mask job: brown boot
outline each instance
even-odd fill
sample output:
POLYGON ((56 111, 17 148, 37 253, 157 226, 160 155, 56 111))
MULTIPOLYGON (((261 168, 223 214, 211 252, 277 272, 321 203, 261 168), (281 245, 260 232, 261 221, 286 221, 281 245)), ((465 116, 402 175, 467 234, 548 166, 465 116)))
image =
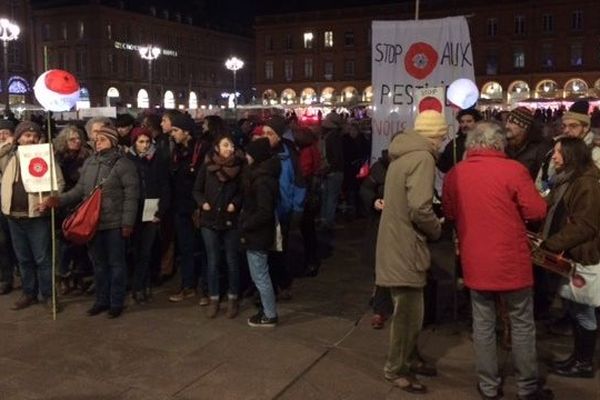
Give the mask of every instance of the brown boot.
POLYGON ((230 298, 228 299, 227 308, 227 318, 233 319, 234 318, 238 315, 239 311, 239 303, 237 298, 230 298))
POLYGON ((212 319, 216 317, 218 313, 219 309, 219 299, 217 298, 210 298, 210 302, 207 307, 205 312, 207 318, 212 319))
POLYGON ((24 294, 15 302, 11 309, 14 310, 20 310, 28 307, 34 304, 38 303, 37 297, 32 296, 24 294))

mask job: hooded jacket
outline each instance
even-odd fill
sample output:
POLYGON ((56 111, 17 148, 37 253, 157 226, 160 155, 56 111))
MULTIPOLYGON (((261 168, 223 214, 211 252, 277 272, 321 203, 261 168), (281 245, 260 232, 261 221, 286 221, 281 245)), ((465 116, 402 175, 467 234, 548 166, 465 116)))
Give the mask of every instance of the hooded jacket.
POLYGON ((240 217, 241 243, 244 248, 251 250, 269 251, 273 246, 275 237, 275 215, 279 192, 278 181, 281 170, 281 166, 277 156, 273 156, 262 162, 248 166, 244 171, 243 184, 243 205, 240 217))
POLYGON ((379 225, 376 254, 376 285, 388 287, 423 287, 426 282, 426 272, 430 266, 430 255, 426 241, 438 239, 441 233, 441 225, 432 208, 436 152, 433 145, 427 139, 412 131, 395 137, 389 147, 390 163, 386 174, 384 196, 385 205, 379 225))

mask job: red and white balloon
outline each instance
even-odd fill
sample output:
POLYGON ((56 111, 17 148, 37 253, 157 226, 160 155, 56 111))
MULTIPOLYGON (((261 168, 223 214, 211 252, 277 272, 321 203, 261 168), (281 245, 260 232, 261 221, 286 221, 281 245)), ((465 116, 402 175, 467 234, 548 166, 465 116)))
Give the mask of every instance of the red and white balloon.
POLYGON ((71 110, 76 104, 79 99, 80 93, 80 86, 76 78, 70 73, 63 70, 53 69, 45 72, 38 78, 34 86, 34 91, 36 98, 41 105, 47 110, 55 112, 62 112, 71 110))

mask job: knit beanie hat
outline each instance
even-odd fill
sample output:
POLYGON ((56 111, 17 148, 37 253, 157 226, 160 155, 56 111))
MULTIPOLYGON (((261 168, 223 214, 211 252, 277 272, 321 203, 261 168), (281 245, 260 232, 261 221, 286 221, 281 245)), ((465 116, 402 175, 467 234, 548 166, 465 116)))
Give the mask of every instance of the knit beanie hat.
POLYGON ((270 119, 266 121, 265 125, 269 127, 280 137, 282 137, 285 132, 287 125, 287 123, 284 117, 277 115, 273 115, 270 119))
POLYGON ((562 117, 562 121, 569 119, 576 120, 589 127, 591 124, 591 118, 588 113, 589 109, 589 102, 584 100, 580 100, 572 104, 568 111, 564 113, 562 117))
POLYGON ((115 125, 117 128, 121 128, 125 127, 132 126, 135 124, 135 120, 133 116, 127 113, 128 114, 119 114, 116 119, 115 121, 115 125))
POLYGON ((193 133, 195 126, 193 119, 189 115, 181 113, 178 113, 171 118, 171 123, 173 127, 176 127, 191 134, 193 133))
POLYGON ((35 133, 40 137, 42 136, 42 132, 41 128, 37 123, 30 121, 23 121, 18 124, 15 129, 15 138, 18 140, 22 134, 26 133, 27 132, 31 132, 35 133))
POLYGON ((15 130, 15 126, 13 121, 5 119, 0 119, 0 130, 8 130, 12 132, 16 131, 15 130))
POLYGON ((414 127, 415 132, 427 138, 441 138, 448 134, 448 125, 443 114, 433 110, 426 110, 420 113, 419 113, 415 120, 414 127))
POLYGON ((255 163, 259 163, 266 160, 272 156, 271 150, 270 141, 266 138, 260 138, 250 142, 246 147, 246 153, 251 156, 255 163))
POLYGON ((534 115, 528 108, 520 106, 512 110, 507 117, 507 122, 511 122, 520 127, 527 130, 533 125, 534 119, 534 115))
POLYGON ((140 136, 145 136, 149 138, 151 140, 153 139, 152 134, 148 129, 139 127, 134 127, 136 128, 133 128, 130 135, 131 139, 131 144, 134 145, 140 136))
POLYGON ((105 137, 110 140, 114 147, 118 144, 119 138, 117 131, 113 128, 104 126, 105 127, 102 127, 98 130, 96 132, 97 135, 101 135, 105 137))

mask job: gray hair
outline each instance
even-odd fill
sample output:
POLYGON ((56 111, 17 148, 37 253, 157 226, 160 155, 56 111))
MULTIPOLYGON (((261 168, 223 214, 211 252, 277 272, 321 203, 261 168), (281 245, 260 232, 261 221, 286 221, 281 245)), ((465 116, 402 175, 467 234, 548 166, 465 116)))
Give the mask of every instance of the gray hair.
POLYGON ((489 121, 478 122, 472 131, 468 133, 466 141, 466 149, 469 150, 484 149, 495 150, 503 152, 506 146, 506 139, 503 128, 497 123, 489 121))
POLYGON ((67 151, 67 145, 68 141, 71 137, 75 136, 79 137, 83 144, 84 140, 82 133, 78 127, 74 125, 70 124, 61 129, 61 130, 57 136, 53 141, 55 149, 57 153, 62 153, 67 151))
POLYGON ((86 122, 85 126, 85 130, 88 138, 92 137, 91 136, 91 133, 92 125, 96 123, 100 123, 105 127, 109 127, 115 130, 114 125, 114 124, 110 118, 106 117, 93 117, 86 122))

